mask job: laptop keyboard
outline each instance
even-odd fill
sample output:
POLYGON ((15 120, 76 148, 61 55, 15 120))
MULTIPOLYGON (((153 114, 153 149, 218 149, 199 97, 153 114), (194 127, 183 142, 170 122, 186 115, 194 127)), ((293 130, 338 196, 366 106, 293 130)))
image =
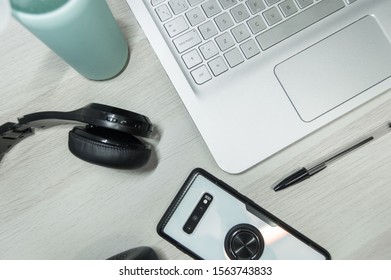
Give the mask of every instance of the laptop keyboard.
POLYGON ((163 26, 178 55, 190 73, 196 84, 201 85, 219 76, 233 68, 255 57, 289 37, 352 3, 357 0, 149 0, 158 19, 163 26))

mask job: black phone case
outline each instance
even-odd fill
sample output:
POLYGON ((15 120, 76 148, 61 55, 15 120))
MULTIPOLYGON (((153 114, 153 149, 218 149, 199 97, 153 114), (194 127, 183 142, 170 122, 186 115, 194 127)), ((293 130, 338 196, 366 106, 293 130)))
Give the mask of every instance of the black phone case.
POLYGON ((188 190, 191 186, 190 181, 194 178, 196 174, 200 174, 208 179, 225 191, 229 193, 242 202, 256 213, 256 215, 260 215, 264 219, 276 224, 315 250, 324 255, 327 260, 331 260, 331 256, 328 251, 305 236, 287 224, 264 209, 247 197, 243 195, 233 188, 206 171, 200 168, 196 168, 190 174, 162 217, 157 226, 157 231, 160 236, 172 244, 177 248, 194 259, 202 260, 202 258, 192 251, 187 248, 165 233, 164 230, 165 226, 168 222, 188 190))

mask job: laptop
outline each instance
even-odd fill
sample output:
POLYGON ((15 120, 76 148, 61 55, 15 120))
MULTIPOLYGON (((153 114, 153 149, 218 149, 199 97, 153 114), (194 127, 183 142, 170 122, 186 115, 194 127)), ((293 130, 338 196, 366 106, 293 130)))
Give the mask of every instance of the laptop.
POLYGON ((355 108, 391 88, 391 0, 126 0, 146 35, 218 165, 226 172, 235 174, 242 172, 355 108))

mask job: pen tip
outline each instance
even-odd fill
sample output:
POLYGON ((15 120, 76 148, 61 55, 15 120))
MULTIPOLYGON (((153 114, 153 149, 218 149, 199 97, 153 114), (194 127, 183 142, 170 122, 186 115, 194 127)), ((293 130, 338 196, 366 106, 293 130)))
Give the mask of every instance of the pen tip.
POLYGON ((282 185, 278 185, 276 186, 272 189, 276 192, 282 189, 281 186, 282 185))

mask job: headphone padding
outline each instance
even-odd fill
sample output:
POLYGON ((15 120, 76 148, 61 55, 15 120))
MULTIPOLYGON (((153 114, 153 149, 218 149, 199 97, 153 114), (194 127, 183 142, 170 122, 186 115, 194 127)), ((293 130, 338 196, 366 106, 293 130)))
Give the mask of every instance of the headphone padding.
POLYGON ((68 146, 70 151, 77 157, 88 162, 107 167, 125 169, 135 169, 144 166, 149 160, 151 153, 151 149, 147 147, 140 142, 140 144, 132 147, 126 146, 120 146, 108 144, 92 140, 77 134, 73 131, 69 132, 68 146))

